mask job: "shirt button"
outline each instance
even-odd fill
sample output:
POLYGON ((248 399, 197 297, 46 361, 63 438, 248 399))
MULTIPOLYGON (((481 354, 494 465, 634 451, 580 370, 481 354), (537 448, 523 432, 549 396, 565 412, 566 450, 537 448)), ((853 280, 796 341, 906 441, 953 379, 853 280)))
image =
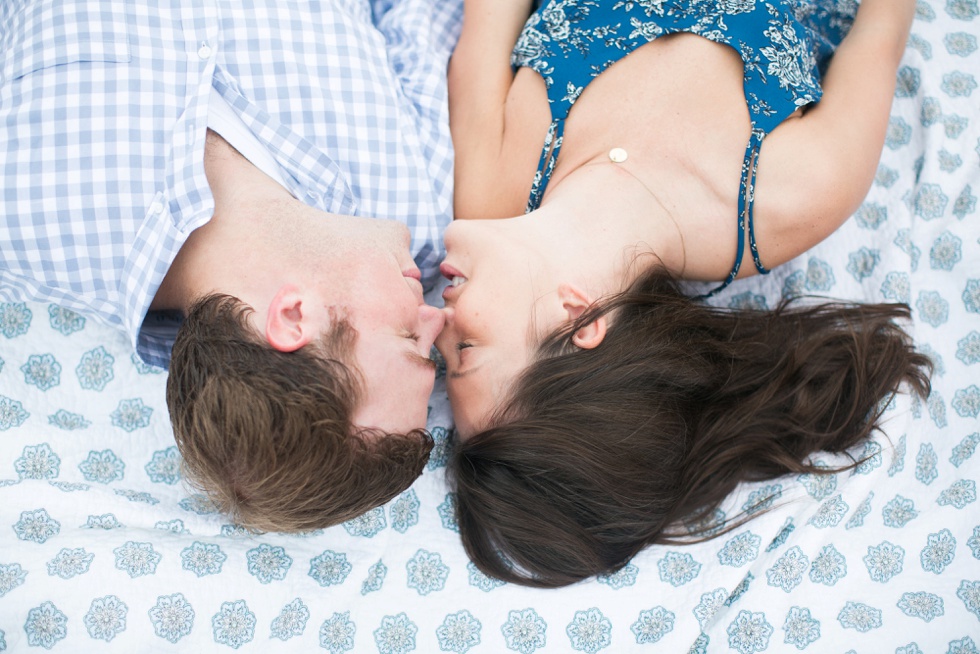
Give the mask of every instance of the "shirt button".
POLYGON ((212 49, 207 42, 202 42, 200 47, 198 51, 198 55, 200 59, 205 60, 209 58, 212 53, 212 49))
POLYGON ((149 208, 149 212, 154 215, 162 213, 163 209, 164 209, 163 204, 159 201, 154 200, 151 204, 149 208))

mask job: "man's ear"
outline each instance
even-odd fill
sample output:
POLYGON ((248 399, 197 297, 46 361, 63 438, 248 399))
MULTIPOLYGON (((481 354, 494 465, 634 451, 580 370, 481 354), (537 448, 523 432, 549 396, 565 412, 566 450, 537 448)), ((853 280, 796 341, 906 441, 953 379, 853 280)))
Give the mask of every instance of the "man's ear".
MULTIPOLYGON (((567 314, 569 321, 576 321, 593 303, 592 298, 583 290, 579 287, 571 284, 561 284, 558 289, 558 295, 563 307, 567 314)), ((593 349, 601 343, 606 335, 607 323, 606 317, 603 315, 583 326, 575 332, 572 338, 573 344, 582 349, 593 349)))
POLYGON ((308 313, 304 313, 303 298, 298 288, 293 285, 288 284, 281 286, 270 302, 267 313, 265 329, 265 337, 270 346, 276 350, 283 352, 292 352, 299 349, 311 341, 314 333, 314 327, 308 313))

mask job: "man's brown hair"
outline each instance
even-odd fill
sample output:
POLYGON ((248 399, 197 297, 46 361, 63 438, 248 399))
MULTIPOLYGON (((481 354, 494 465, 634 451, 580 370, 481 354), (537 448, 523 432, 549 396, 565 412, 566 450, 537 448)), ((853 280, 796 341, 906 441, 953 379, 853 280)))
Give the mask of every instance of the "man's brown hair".
POLYGON ((352 424, 360 392, 360 378, 351 356, 357 333, 346 319, 336 318, 330 332, 297 351, 285 354, 270 347, 247 323, 251 308, 231 295, 213 294, 198 300, 188 313, 174 343, 166 395, 176 441, 182 456, 185 477, 239 524, 251 530, 297 532, 330 526, 351 519, 394 498, 420 475, 432 446, 432 439, 423 429, 404 434, 367 434, 352 424))

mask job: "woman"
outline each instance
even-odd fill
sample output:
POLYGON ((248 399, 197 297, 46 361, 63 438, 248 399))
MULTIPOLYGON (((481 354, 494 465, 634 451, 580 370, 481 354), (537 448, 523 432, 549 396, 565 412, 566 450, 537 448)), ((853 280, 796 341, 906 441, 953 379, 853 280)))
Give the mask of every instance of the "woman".
MULTIPOLYGON (((523 215, 505 220, 456 221, 446 232, 446 327, 436 342, 447 361, 448 385, 460 442, 451 465, 464 544, 477 565, 494 577, 529 585, 558 586, 623 566, 643 546, 719 532, 704 520, 739 482, 816 469, 802 461, 814 450, 844 451, 871 433, 888 397, 906 380, 920 396, 928 393, 928 359, 917 354, 894 320, 907 317, 907 308, 896 305, 797 307, 784 305, 771 312, 717 310, 681 295, 673 278, 718 282, 715 292, 735 279, 788 261, 828 236, 856 209, 869 189, 883 144, 896 73, 914 11, 914 0, 864 0, 853 20, 840 9, 853 3, 775 0, 550 0, 530 15, 530 1, 467 0, 462 34, 450 68, 450 118, 456 152, 456 209, 459 219, 523 215), (740 266, 746 250, 754 266, 740 266)), ((736 515, 721 530, 741 524, 736 515)))

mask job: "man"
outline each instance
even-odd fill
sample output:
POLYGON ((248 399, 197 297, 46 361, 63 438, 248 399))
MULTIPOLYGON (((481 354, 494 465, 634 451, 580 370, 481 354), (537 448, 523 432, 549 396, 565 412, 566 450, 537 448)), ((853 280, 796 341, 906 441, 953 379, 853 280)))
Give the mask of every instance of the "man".
POLYGON ((301 531, 341 522, 392 498, 419 475, 432 443, 423 430, 434 373, 427 353, 443 322, 440 312, 422 304, 422 289, 436 277, 441 229, 450 221, 452 157, 446 120, 445 68, 460 20, 457 2, 329 0, 287 6, 275 0, 154 2, 152 8, 97 0, 5 6, 0 29, 0 173, 3 179, 0 233, 0 300, 30 298, 93 314, 127 331, 143 361, 171 367, 166 397, 188 477, 242 524, 253 529, 301 531))

